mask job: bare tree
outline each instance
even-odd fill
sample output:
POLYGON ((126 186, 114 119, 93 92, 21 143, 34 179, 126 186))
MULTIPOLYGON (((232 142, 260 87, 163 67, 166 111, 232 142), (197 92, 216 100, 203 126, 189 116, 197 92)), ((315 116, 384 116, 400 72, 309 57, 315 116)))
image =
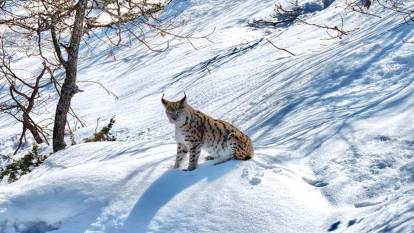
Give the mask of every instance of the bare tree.
MULTIPOLYGON (((43 101, 39 101, 39 90, 43 87, 40 85, 40 81, 44 75, 46 69, 43 69, 38 76, 34 78, 34 84, 27 83, 19 78, 12 77, 6 79, 9 84, 9 91, 8 93, 11 97, 11 101, 7 101, 4 103, 0 104, 0 111, 7 113, 20 123, 22 123, 22 130, 21 135, 19 139, 19 143, 14 153, 15 154, 17 153, 23 143, 23 139, 25 139, 26 131, 30 131, 37 144, 40 144, 44 142, 48 143, 46 129, 37 122, 31 117, 32 112, 35 106, 44 103, 43 101), (25 87, 30 90, 28 94, 18 89, 22 86, 26 86, 25 87), (17 82, 21 82, 18 85, 17 82)), ((0 72, 4 72, 4 68, 2 67, 2 71, 0 72)))
POLYGON ((14 153, 15 155, 17 153, 26 137, 25 136, 27 131, 30 131, 36 143, 40 144, 44 142, 48 143, 47 136, 48 134, 46 128, 47 124, 43 124, 43 121, 38 122, 33 119, 31 115, 39 115, 39 112, 35 111, 34 109, 44 105, 48 98, 42 97, 40 95, 40 90, 47 86, 49 84, 40 82, 44 80, 47 68, 44 62, 40 71, 35 75, 29 75, 29 77, 20 77, 15 73, 11 67, 12 55, 7 53, 4 42, 6 40, 0 40, 0 58, 1 62, 0 69, 0 80, 4 85, 0 88, 5 89, 0 96, 0 112, 8 114, 17 121, 22 124, 22 131, 19 139, 19 143, 14 153))
POLYGON ((179 38, 188 40, 194 38, 190 33, 184 34, 181 29, 181 24, 166 23, 157 19, 157 12, 161 11, 164 5, 150 3, 145 0, 79 0, 75 1, 59 0, 35 0, 31 1, 9 0, 3 0, 0 9, 0 25, 4 28, 2 40, 7 40, 5 32, 25 40, 26 46, 24 52, 28 57, 35 56, 42 59, 44 69, 41 74, 46 72, 58 91, 60 97, 55 112, 53 132, 53 148, 55 152, 65 148, 65 130, 68 120, 68 112, 74 114, 71 109, 71 101, 74 95, 81 91, 77 84, 77 68, 79 57, 79 49, 81 44, 87 44, 86 37, 94 35, 110 46, 125 46, 137 41, 143 44, 149 49, 155 51, 163 51, 168 48, 171 40, 179 38), (152 38, 161 35, 163 40, 162 44, 151 44, 152 38), (63 72, 63 82, 55 76, 63 72), (98 35, 97 31, 103 32, 105 39, 98 35))

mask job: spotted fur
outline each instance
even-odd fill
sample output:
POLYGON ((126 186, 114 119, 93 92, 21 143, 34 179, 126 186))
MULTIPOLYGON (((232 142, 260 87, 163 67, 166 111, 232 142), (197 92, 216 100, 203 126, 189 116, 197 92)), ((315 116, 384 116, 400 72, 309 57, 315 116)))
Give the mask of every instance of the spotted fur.
POLYGON ((175 102, 168 101, 163 98, 161 99, 166 111, 169 121, 175 125, 175 136, 177 143, 177 152, 176 161, 174 167, 178 169, 188 153, 190 154, 188 170, 194 170, 197 166, 200 153, 202 148, 206 150, 210 155, 205 158, 208 160, 216 160, 215 165, 231 159, 244 160, 252 159, 254 153, 252 143, 249 137, 234 126, 227 122, 215 119, 191 107, 186 101, 186 96, 179 101, 175 102))

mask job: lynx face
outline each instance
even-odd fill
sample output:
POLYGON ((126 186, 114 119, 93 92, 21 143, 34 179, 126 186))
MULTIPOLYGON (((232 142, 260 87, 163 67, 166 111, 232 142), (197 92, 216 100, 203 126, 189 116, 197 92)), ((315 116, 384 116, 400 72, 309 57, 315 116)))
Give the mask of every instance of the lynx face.
POLYGON ((175 123, 179 121, 184 118, 185 118, 184 110, 185 106, 186 97, 185 97, 179 101, 175 102, 171 102, 166 100, 163 98, 161 100, 165 108, 166 114, 170 122, 171 123, 175 123))

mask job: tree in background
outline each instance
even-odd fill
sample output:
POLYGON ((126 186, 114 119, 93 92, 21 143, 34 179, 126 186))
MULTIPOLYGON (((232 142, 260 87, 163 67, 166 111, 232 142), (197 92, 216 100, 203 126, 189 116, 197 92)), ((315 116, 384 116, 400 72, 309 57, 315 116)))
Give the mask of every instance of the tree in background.
POLYGON ((0 94, 0 112, 6 113, 22 124, 22 130, 18 145, 14 153, 15 155, 20 148, 26 135, 26 131, 30 131, 36 143, 40 144, 44 142, 48 143, 47 137, 46 126, 42 126, 42 122, 38 122, 32 118, 32 115, 40 115, 36 109, 40 109, 45 103, 48 98, 44 98, 39 95, 40 91, 48 85, 46 84, 40 84, 45 75, 47 67, 43 63, 43 67, 39 73, 35 76, 31 75, 27 78, 21 78, 14 73, 11 67, 10 60, 11 60, 10 56, 5 53, 4 45, 4 41, 0 41, 0 50, 4 55, 0 57, 2 64, 0 67, 0 76, 8 87, 8 90, 6 90, 0 94))
MULTIPOLYGON (((120 47, 138 41, 149 49, 156 51, 163 51, 168 48, 170 41, 177 38, 185 39, 196 38, 182 32, 180 24, 164 23, 158 19, 159 13, 168 2, 160 3, 151 3, 146 0, 80 0, 76 1, 58 0, 34 0, 30 1, 10 0, 2 0, 0 6, 0 18, 1 32, 0 39, 5 46, 0 54, 9 64, 28 57, 39 61, 39 67, 30 69, 41 70, 41 78, 37 79, 29 78, 31 81, 17 82, 26 79, 21 77, 12 70, 17 68, 9 66, 1 73, 0 80, 8 80, 2 84, 8 86, 16 93, 25 86, 34 87, 30 82, 43 86, 49 84, 54 85, 59 94, 59 98, 53 122, 53 148, 54 152, 65 148, 65 129, 68 124, 68 113, 77 118, 71 107, 71 101, 74 95, 81 91, 77 84, 77 66, 79 58, 79 49, 82 44, 87 44, 86 36, 94 35, 110 46, 120 47), (149 42, 157 36, 161 36, 162 44, 153 45, 149 42), (99 37, 97 32, 102 32, 103 38, 99 37), (15 39, 19 40, 19 44, 13 44, 15 39), (42 78, 45 82, 40 82, 42 78)), ((23 98, 24 104, 19 108, 23 115, 29 115, 32 109, 25 107, 31 101, 23 98)), ((1 111, 9 110, 11 105, 3 101, 1 111)), ((34 96, 39 96, 39 88, 32 88, 34 96)), ((26 126, 35 138, 38 138, 30 128, 26 126)), ((30 120, 31 124, 37 125, 34 121, 30 120)), ((9 97, 13 98, 12 91, 9 97)), ((26 130, 22 130, 24 135, 26 130)))

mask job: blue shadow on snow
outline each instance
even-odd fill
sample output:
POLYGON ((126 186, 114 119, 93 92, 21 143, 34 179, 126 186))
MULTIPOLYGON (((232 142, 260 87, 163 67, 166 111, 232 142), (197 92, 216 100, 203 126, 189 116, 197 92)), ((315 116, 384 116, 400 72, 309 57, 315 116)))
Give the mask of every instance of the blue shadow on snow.
POLYGON ((173 169, 167 171, 155 181, 148 188, 137 202, 125 222, 124 229, 134 229, 134 232, 147 232, 149 226, 151 221, 159 210, 170 201, 170 200, 181 192, 202 180, 206 180, 210 182, 218 179, 233 169, 238 163, 238 161, 229 161, 229 162, 215 166, 211 165, 211 163, 205 163, 200 165, 196 170, 192 171, 173 170, 173 169))

